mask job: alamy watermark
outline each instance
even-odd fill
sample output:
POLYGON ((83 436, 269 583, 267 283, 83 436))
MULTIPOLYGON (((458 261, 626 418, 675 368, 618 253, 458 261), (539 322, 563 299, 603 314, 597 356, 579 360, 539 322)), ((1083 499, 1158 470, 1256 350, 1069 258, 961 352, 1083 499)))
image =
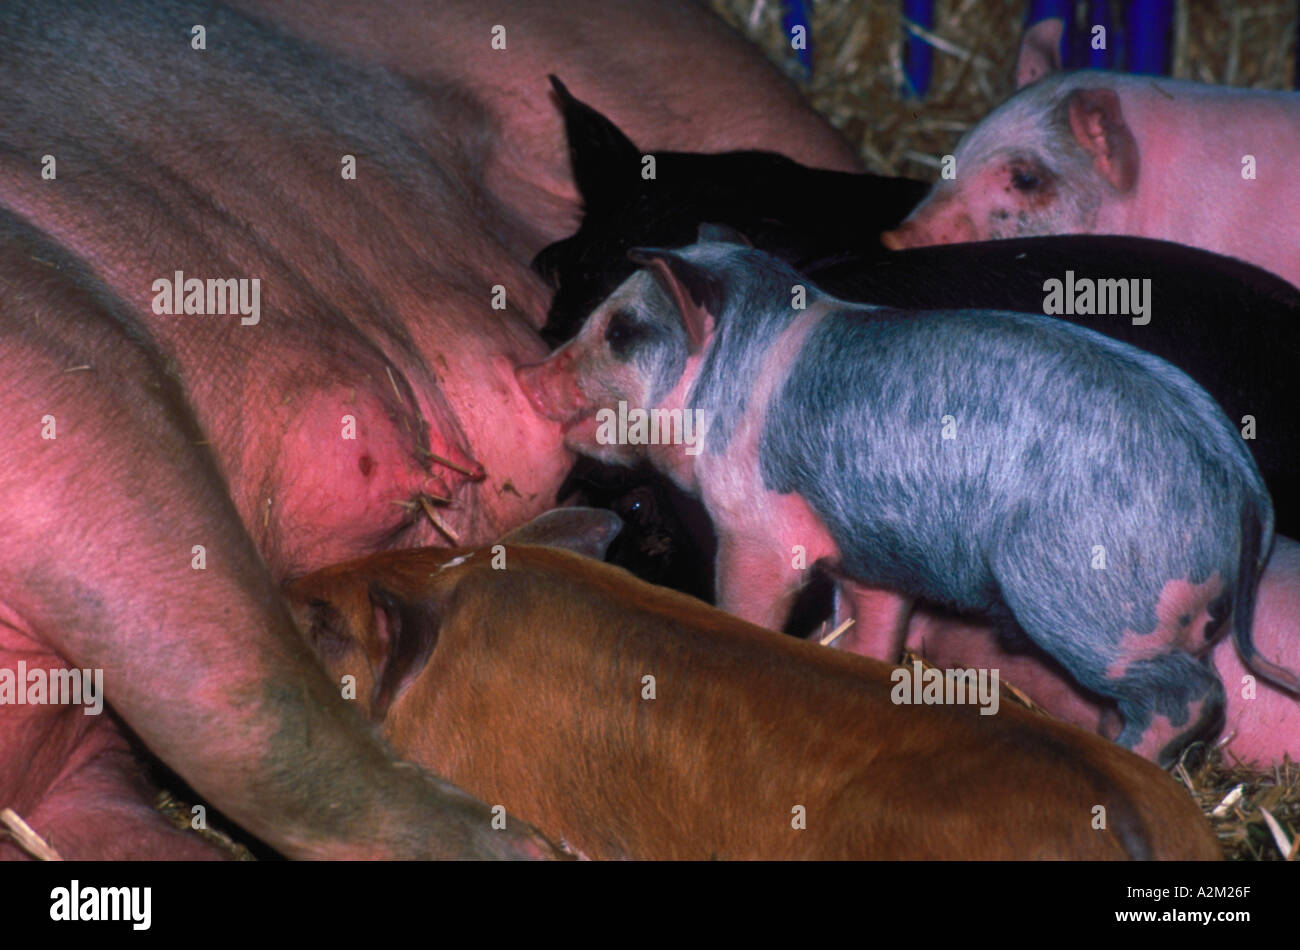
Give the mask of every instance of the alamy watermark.
POLYGON ((597 429, 596 442, 603 445, 684 445, 686 455, 697 456, 702 449, 705 427, 703 409, 629 409, 625 401, 619 400, 618 409, 603 408, 596 412, 597 429))
POLYGON ((176 270, 172 279, 163 277, 154 281, 151 288, 155 295, 152 302, 153 312, 158 315, 207 314, 239 314, 241 325, 252 326, 260 322, 260 278, 186 278, 181 270, 176 270))
POLYGON ((911 669, 899 667, 892 671, 890 680, 894 683, 890 698, 895 704, 956 705, 970 704, 979 706, 981 715, 995 715, 1000 705, 999 674, 998 669, 940 669, 933 667, 926 668, 920 661, 914 661, 911 669))
POLYGON ((1151 278, 1108 279, 1076 278, 1074 271, 1067 269, 1064 280, 1052 278, 1045 281, 1042 288, 1046 294, 1042 311, 1049 316, 1067 315, 1131 315, 1133 325, 1147 325, 1151 318, 1151 278))
POLYGON ((54 668, 28 667, 25 661, 18 661, 16 669, 0 667, 0 705, 84 705, 84 715, 99 715, 103 709, 103 669, 54 668))

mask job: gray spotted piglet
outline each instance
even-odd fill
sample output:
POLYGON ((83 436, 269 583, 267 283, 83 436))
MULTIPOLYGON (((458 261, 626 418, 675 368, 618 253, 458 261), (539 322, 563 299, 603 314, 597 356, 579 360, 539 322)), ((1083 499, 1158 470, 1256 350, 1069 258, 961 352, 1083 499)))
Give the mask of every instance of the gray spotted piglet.
POLYGON ((1247 448, 1215 402, 1182 372, 1151 355, 1085 328, 1038 315, 985 311, 909 312, 848 303, 824 294, 781 261, 706 225, 698 243, 679 250, 641 249, 630 253, 643 266, 594 311, 578 336, 543 363, 517 371, 522 387, 539 413, 561 422, 571 449, 619 464, 646 459, 703 499, 718 532, 718 605, 744 618, 778 630, 813 561, 829 564, 855 594, 859 627, 875 631, 864 650, 890 660, 906 629, 905 619, 864 616, 870 592, 883 590, 991 619, 1011 638, 1028 637, 1059 662, 1086 688, 1116 701, 1123 723, 1117 742, 1166 763, 1188 742, 1220 728, 1225 691, 1205 653, 1233 616, 1236 646, 1251 668, 1291 690, 1300 689, 1300 677, 1256 655, 1251 640, 1252 604, 1273 540, 1272 504, 1247 448))

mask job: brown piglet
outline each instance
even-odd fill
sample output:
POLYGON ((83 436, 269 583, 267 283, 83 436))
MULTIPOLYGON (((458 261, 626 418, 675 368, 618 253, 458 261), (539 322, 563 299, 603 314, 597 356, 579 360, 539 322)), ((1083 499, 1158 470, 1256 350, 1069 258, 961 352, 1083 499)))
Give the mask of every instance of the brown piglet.
POLYGON ((1011 703, 972 705, 895 703, 909 670, 776 634, 594 559, 536 542, 565 543, 597 555, 618 529, 610 513, 573 509, 551 513, 497 545, 468 550, 424 549, 388 552, 317 572, 289 585, 299 623, 327 668, 398 752, 475 795, 590 858, 679 859, 1217 859, 1222 855, 1205 820, 1185 791, 1158 767, 1099 737, 1011 703))

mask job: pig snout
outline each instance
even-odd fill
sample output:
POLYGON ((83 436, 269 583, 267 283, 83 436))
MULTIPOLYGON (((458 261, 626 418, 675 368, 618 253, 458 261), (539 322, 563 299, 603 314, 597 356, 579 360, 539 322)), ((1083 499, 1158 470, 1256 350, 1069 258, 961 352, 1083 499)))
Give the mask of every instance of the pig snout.
POLYGON ((559 355, 538 364, 519 367, 515 371, 516 378, 522 391, 537 413, 554 421, 567 422, 584 413, 592 406, 578 383, 571 366, 572 360, 565 355, 559 355))
POLYGON ((960 212, 945 214, 938 212, 920 213, 905 221, 896 228, 882 233, 881 242, 888 250, 901 250, 938 244, 966 243, 979 240, 980 236, 970 215, 960 212))
POLYGON ((913 238, 912 229, 906 225, 901 225, 894 230, 882 232, 880 239, 883 246, 889 250, 903 250, 913 246, 913 238))

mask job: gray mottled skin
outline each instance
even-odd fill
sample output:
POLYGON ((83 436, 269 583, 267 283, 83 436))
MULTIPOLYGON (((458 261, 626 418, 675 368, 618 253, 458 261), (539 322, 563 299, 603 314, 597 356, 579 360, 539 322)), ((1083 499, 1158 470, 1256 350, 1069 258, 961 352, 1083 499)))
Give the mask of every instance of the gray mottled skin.
MULTIPOLYGON (((905 312, 842 303, 829 298, 770 255, 732 244, 702 243, 671 253, 674 272, 716 324, 687 403, 711 420, 704 453, 719 454, 748 408, 746 397, 769 348, 802 312, 790 307, 792 285, 808 286, 808 306, 825 305, 767 408, 757 461, 766 490, 801 495, 828 528, 847 576, 961 610, 984 614, 1034 640, 1091 690, 1116 699, 1126 724, 1118 741, 1134 746, 1158 714, 1191 735, 1218 725, 1223 689, 1213 668, 1171 644, 1152 640, 1154 658, 1138 659, 1122 635, 1156 633, 1156 607, 1169 581, 1199 584, 1219 575, 1226 593, 1210 606, 1212 629, 1236 607, 1236 642, 1247 660, 1255 654, 1249 636, 1255 588, 1274 538, 1271 501, 1248 450, 1217 404, 1185 374, 1152 355, 1078 326, 1036 315, 981 311, 905 312), (943 417, 953 416, 955 439, 942 439, 943 417), (1106 569, 1092 568, 1096 545, 1105 548, 1106 569), (1191 724, 1189 704, 1201 702, 1199 721, 1191 724)), ((666 295, 645 300, 637 319, 659 323, 674 318, 666 295)), ((656 333, 634 354, 638 363, 648 362, 656 333)))
POLYGON ((896 589, 949 606, 1013 621, 1090 690, 1117 698, 1127 728, 1120 741, 1135 741, 1156 712, 1183 723, 1187 701, 1223 696, 1211 668, 1176 651, 1130 667, 1118 682, 1107 671, 1127 659, 1122 632, 1154 633, 1157 604, 1167 581, 1205 582, 1217 573, 1233 592, 1243 572, 1251 587, 1272 539, 1271 504, 1247 450, 1217 406, 1179 371, 1157 359, 1080 327, 1028 315, 963 311, 919 315, 890 311, 841 310, 823 319, 811 333, 768 415, 759 448, 765 488, 802 494, 836 539, 844 572, 866 584, 896 589), (1242 543, 1242 519, 1258 524, 1251 551, 1242 543), (940 418, 952 415, 957 438, 942 440, 940 418), (1091 567, 1095 545, 1105 548, 1106 570, 1091 567))
POLYGON ((649 399, 651 405, 660 402, 679 380, 684 370, 688 354, 687 337, 680 320, 667 317, 673 312, 672 303, 663 289, 648 273, 638 272, 624 283, 628 289, 640 288, 638 292, 648 305, 637 308, 624 308, 620 315, 644 328, 645 337, 629 351, 629 361, 646 378, 652 380, 649 399), (655 321, 645 321, 645 314, 660 314, 661 318, 655 321))
POLYGON ((717 321, 712 343, 706 351, 688 405, 705 410, 710 425, 707 443, 716 451, 724 450, 737 423, 749 409, 750 385, 759 373, 763 358, 776 339, 803 313, 791 306, 793 285, 809 286, 791 268, 772 256, 726 243, 696 244, 700 257, 691 260, 707 270, 714 281, 713 306, 707 307, 717 321), (741 268, 736 268, 735 255, 743 253, 745 260, 741 268))

